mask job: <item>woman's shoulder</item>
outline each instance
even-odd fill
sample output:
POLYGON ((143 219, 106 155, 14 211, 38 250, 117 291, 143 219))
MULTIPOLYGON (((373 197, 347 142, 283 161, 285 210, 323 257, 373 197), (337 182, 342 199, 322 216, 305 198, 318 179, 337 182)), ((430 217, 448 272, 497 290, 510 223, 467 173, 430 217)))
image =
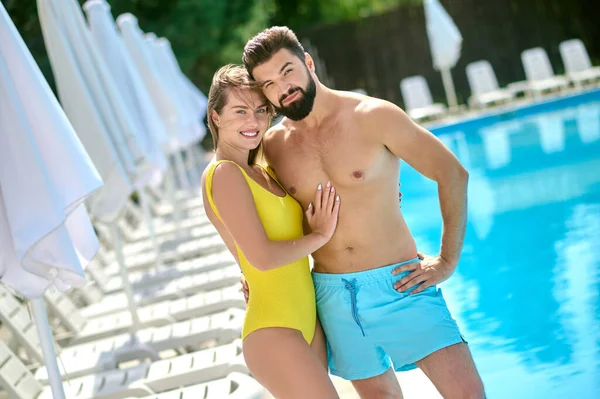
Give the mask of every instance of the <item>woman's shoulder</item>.
POLYGON ((213 191, 214 186, 226 188, 232 185, 247 184, 246 179, 246 175, 242 168, 236 162, 224 160, 219 160, 208 165, 204 173, 204 184, 213 191))

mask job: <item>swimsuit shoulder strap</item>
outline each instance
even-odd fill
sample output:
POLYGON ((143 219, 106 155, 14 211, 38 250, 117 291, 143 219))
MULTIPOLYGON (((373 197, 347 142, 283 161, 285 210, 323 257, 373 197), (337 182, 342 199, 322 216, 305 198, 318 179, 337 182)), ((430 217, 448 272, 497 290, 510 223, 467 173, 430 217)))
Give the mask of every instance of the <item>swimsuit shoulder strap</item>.
POLYGON ((225 162, 231 163, 237 166, 241 171, 243 175, 247 182, 248 182, 249 177, 243 168, 235 162, 227 160, 218 160, 210 165, 209 169, 208 169, 205 181, 206 194, 211 208, 217 217, 222 221, 219 213, 213 199, 212 190, 213 179, 214 173, 218 165, 219 165, 225 162))

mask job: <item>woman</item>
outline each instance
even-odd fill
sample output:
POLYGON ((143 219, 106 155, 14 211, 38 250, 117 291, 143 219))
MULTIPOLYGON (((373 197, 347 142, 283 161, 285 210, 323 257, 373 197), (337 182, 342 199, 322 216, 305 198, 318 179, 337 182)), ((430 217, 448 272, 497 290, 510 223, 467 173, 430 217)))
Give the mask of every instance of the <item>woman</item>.
POLYGON ((268 129, 272 113, 270 105, 259 89, 252 84, 244 67, 230 65, 222 68, 215 74, 209 94, 207 109, 209 127, 213 138, 216 156, 203 175, 203 196, 206 213, 240 266, 252 294, 249 300, 242 333, 244 358, 253 376, 277 398, 338 398, 327 372, 327 359, 324 336, 317 319, 314 288, 309 266, 308 256, 328 242, 336 228, 340 202, 334 188, 328 183, 315 188, 315 199, 305 212, 312 233, 303 236, 303 210, 278 182, 271 171, 258 164, 263 134, 268 129))

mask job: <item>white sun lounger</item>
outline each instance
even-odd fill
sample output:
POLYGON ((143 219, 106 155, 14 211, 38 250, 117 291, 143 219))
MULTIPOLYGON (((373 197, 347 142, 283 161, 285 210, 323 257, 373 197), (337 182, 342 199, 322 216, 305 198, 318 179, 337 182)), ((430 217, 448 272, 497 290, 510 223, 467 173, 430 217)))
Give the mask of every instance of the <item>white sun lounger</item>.
MULTIPOLYGON (((203 215, 191 210, 189 215, 182 216, 182 226, 179 230, 175 230, 173 221, 164 221, 157 225, 161 226, 166 223, 171 224, 169 228, 159 227, 153 225, 157 239, 162 240, 171 240, 178 234, 181 239, 187 239, 200 238, 214 233, 214 227, 209 222, 200 217, 203 215)), ((133 227, 121 220, 119 224, 120 231, 125 243, 147 242, 150 241, 150 233, 145 222, 140 222, 137 228, 133 227)))
POLYGON ((469 99, 469 103, 471 107, 481 108, 493 104, 510 102, 514 97, 514 93, 500 88, 494 71, 490 63, 486 60, 483 60, 471 63, 466 67, 466 72, 472 95, 469 99))
MULTIPOLYGON (((202 196, 198 193, 185 190, 176 190, 175 196, 179 210, 186 210, 198 208, 203 208, 203 203, 202 196)), ((149 188, 149 192, 151 193, 154 200, 152 206, 153 213, 158 216, 171 214, 173 211, 173 206, 166 193, 157 188, 149 188)))
MULTIPOLYGON (((141 328, 150 327, 158 327, 193 318, 234 308, 245 309, 245 300, 237 284, 233 286, 197 294, 192 296, 139 307, 137 311, 141 328)), ((126 310, 111 314, 95 317, 85 317, 67 295, 58 291, 53 292, 47 291, 44 296, 52 313, 57 316, 63 326, 75 335, 70 342, 74 344, 87 342, 130 331, 133 323, 131 311, 126 310)))
POLYGON ((598 81, 600 78, 600 67, 593 67, 588 53, 582 41, 578 39, 571 39, 560 43, 559 48, 560 52, 565 68, 567 77, 576 85, 579 86, 587 82, 592 83, 598 81))
MULTIPOLYGON (((201 195, 196 195, 186 198, 181 198, 178 200, 177 209, 183 212, 188 213, 192 211, 202 210, 203 212, 204 206, 203 201, 201 195)), ((174 208, 170 201, 164 200, 158 200, 152 204, 152 212, 154 215, 159 217, 172 215, 174 211, 174 208)))
MULTIPOLYGON (((155 392, 169 391, 180 387, 223 378, 233 372, 247 373, 248 371, 243 360, 240 341, 232 344, 200 351, 150 363, 146 362, 127 369, 117 369, 71 379, 63 384, 67 398, 80 399, 88 398, 117 399, 125 397, 137 397, 151 395, 155 392)), ((51 390, 40 383, 20 360, 4 343, 0 341, 0 382, 13 398, 32 399, 52 398, 51 390)))
MULTIPOLYGON (((229 251, 225 250, 209 255, 184 261, 169 264, 165 264, 159 267, 152 267, 145 270, 129 271, 129 280, 131 285, 135 289, 145 286, 213 270, 237 263, 229 251)), ((98 262, 93 261, 88 267, 88 271, 104 293, 108 293, 117 292, 123 290, 123 283, 119 271, 118 265, 114 263, 103 268, 98 262)))
POLYGON ((400 88, 405 105, 407 114, 414 120, 421 120, 437 118, 444 115, 447 110, 446 106, 438 103, 434 104, 432 98, 430 90, 426 80, 423 76, 414 76, 403 79, 400 84, 400 88))
MULTIPOLYGON (((164 234, 156 237, 157 242, 161 247, 161 252, 168 250, 162 247, 170 245, 178 239, 182 242, 200 239, 218 235, 218 231, 210 224, 195 227, 185 232, 178 238, 175 233, 164 234)), ((153 241, 149 238, 146 238, 124 243, 123 248, 125 257, 153 250, 153 241)), ((112 235, 105 226, 97 225, 96 228, 101 234, 101 235, 112 241, 112 235)), ((114 252, 110 249, 106 249, 102 251, 102 260, 112 257, 114 260, 114 252)))
POLYGON ((148 396, 140 399, 241 399, 261 399, 265 393, 265 389, 254 379, 246 375, 239 373, 232 373, 226 378, 192 386, 177 390, 148 396))
MULTIPOLYGON (((186 232, 193 228, 211 224, 205 214, 198 214, 194 213, 195 217, 186 217, 181 219, 178 230, 172 217, 157 217, 153 218, 155 234, 159 236, 167 234, 172 234, 176 232, 186 232)), ((120 230, 125 240, 129 242, 137 241, 141 239, 146 239, 150 237, 149 231, 142 225, 136 229, 131 226, 124 221, 119 222, 120 230)))
POLYGON ((534 96, 538 96, 544 93, 557 90, 560 91, 567 88, 569 84, 568 80, 563 76, 556 76, 553 70, 546 51, 542 47, 537 47, 522 52, 521 57, 526 76, 528 81, 530 90, 534 96))
MULTIPOLYGON (((226 267, 207 272, 174 279, 167 282, 139 287, 132 294, 137 305, 146 305, 181 298, 199 293, 234 285, 240 281, 241 273, 239 266, 235 264, 226 267)), ((93 317, 108 314, 127 309, 127 299, 124 291, 110 294, 104 294, 97 284, 88 284, 82 289, 74 289, 86 300, 87 306, 79 311, 86 317, 93 317)))
MULTIPOLYGON (((116 335, 112 337, 83 344, 66 347, 57 346, 57 352, 60 358, 59 367, 62 373, 74 377, 116 368, 119 363, 130 360, 150 358, 158 360, 158 352, 174 349, 181 353, 198 348, 211 340, 218 344, 229 343, 239 338, 245 312, 238 309, 232 309, 225 312, 198 318, 158 328, 150 328, 138 331, 133 342, 131 334, 116 335)), ((0 320, 9 330, 14 338, 25 350, 32 362, 39 364, 44 362, 36 328, 25 306, 19 302, 4 288, 0 285, 0 320)), ((36 372, 36 378, 43 382, 48 378, 45 368, 41 367, 36 372)))
MULTIPOLYGON (((161 261, 167 263, 195 258, 221 251, 226 248, 225 244, 218 234, 210 236, 180 243, 170 250, 161 251, 161 261)), ((155 251, 148 251, 126 257, 126 265, 129 271, 149 268, 155 266, 157 261, 155 251)), ((104 257, 107 261, 116 266, 115 256, 111 254, 105 254, 104 257)))

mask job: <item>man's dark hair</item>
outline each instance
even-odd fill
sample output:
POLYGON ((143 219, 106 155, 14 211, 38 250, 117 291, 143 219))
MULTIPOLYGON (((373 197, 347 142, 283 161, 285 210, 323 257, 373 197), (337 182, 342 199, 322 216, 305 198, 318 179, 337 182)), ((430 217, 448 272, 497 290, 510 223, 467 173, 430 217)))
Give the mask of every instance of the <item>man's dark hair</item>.
POLYGON ((247 42, 244 49, 242 60, 251 78, 254 68, 266 62, 278 51, 282 49, 286 49, 299 57, 303 62, 305 58, 305 52, 303 47, 292 30, 287 27, 274 26, 261 32, 247 42))

